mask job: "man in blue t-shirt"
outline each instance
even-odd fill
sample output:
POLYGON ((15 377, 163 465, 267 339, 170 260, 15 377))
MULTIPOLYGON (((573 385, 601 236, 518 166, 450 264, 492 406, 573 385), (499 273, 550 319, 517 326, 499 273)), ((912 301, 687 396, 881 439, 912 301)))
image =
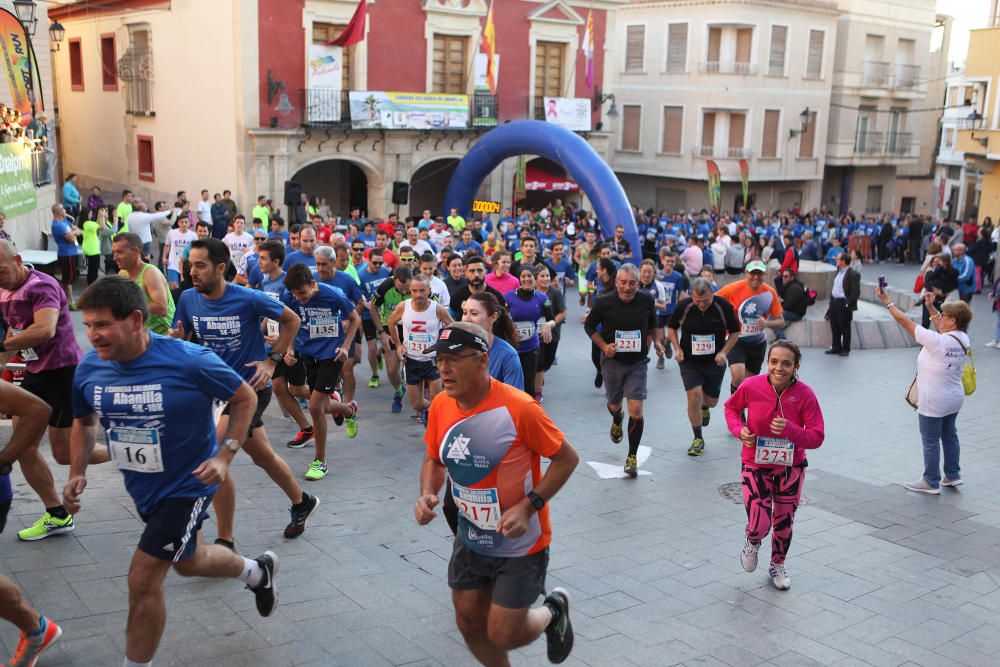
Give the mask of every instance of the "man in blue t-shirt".
POLYGON ((204 347, 149 332, 144 325, 149 311, 141 287, 124 276, 106 276, 89 287, 79 300, 89 340, 94 348, 82 358, 73 382, 72 399, 75 422, 71 472, 63 493, 64 507, 79 515, 82 495, 87 486, 86 467, 95 446, 98 427, 104 432, 112 463, 122 470, 125 486, 146 525, 130 564, 128 576, 130 606, 126 634, 126 664, 147 664, 152 661, 166 622, 163 582, 171 567, 180 575, 239 579, 254 593, 259 614, 269 617, 277 602, 274 579, 279 559, 271 550, 251 561, 222 546, 203 544, 197 535, 218 484, 228 476, 230 463, 246 438, 257 402, 252 388, 213 352, 204 347), (217 399, 230 403, 229 429, 220 448, 213 421, 213 404, 217 399))
POLYGON ((572 263, 565 255, 565 245, 562 241, 557 241, 550 247, 551 255, 544 261, 552 270, 557 285, 565 296, 567 284, 575 284, 572 278, 573 274, 572 263))
MULTIPOLYGON (((354 303, 337 287, 318 283, 308 267, 297 263, 288 269, 284 282, 286 291, 281 300, 300 317, 301 325, 295 340, 295 354, 300 357, 305 369, 307 382, 311 391, 308 408, 313 421, 316 456, 305 476, 309 480, 322 480, 328 472, 325 455, 327 430, 326 414, 332 414, 336 424, 339 419, 350 418, 356 420, 356 406, 331 400, 349 350, 349 346, 360 326, 361 320, 354 303)), ((289 353, 285 355, 285 364, 295 364, 297 359, 289 353)))
MULTIPOLYGON (((665 308, 656 312, 657 320, 657 329, 661 331, 666 327, 673 313, 677 303, 683 298, 687 298, 690 288, 688 278, 682 273, 675 270, 678 258, 676 253, 663 247, 660 251, 660 261, 663 272, 656 280, 663 288, 665 308)), ((658 355, 656 369, 665 369, 664 355, 667 359, 672 357, 672 346, 663 342, 664 356, 658 355)))
POLYGON ((297 263, 302 263, 310 267, 315 267, 315 259, 313 254, 316 246, 316 231, 312 226, 304 225, 300 228, 298 239, 299 247, 286 255, 282 268, 287 271, 289 267, 297 263))
POLYGON ((368 384, 369 388, 378 388, 380 384, 379 368, 380 354, 378 346, 380 337, 371 315, 370 309, 367 305, 373 300, 380 285, 391 277, 391 273, 384 265, 383 251, 375 247, 369 254, 369 260, 362 269, 358 271, 361 291, 364 298, 364 306, 361 311, 362 329, 368 348, 368 359, 371 370, 371 377, 368 384))
MULTIPOLYGON (((326 284, 340 289, 359 312, 367 308, 360 287, 360 281, 347 270, 350 265, 350 257, 347 245, 339 242, 336 247, 320 246, 315 253, 316 268, 313 273, 318 283, 326 284)), ((354 366, 361 362, 361 329, 359 328, 354 338, 348 342, 348 356, 344 363, 341 374, 343 386, 341 396, 343 402, 357 407, 355 400, 356 382, 354 375, 354 366)), ((352 416, 346 419, 345 433, 351 438, 355 437, 357 430, 356 418, 352 416)))
POLYGON ((51 234, 57 246, 57 257, 61 275, 61 283, 66 295, 71 310, 75 310, 73 296, 73 284, 78 274, 77 260, 80 254, 80 248, 78 244, 78 237, 82 235, 82 231, 67 218, 66 212, 61 204, 54 204, 52 208, 53 220, 51 226, 51 234))
MULTIPOLYGON (((257 405, 244 446, 256 465, 264 470, 285 493, 292 504, 291 522, 284 531, 284 538, 293 539, 303 533, 308 519, 319 503, 319 499, 303 492, 285 461, 274 454, 262 417, 272 398, 271 379, 278 364, 291 346, 300 324, 298 317, 278 300, 262 292, 225 282, 225 273, 230 261, 229 249, 219 240, 209 238, 193 241, 189 255, 193 288, 182 293, 175 314, 176 327, 170 333, 176 338, 186 338, 193 334, 204 345, 216 353, 256 391, 257 405), (266 352, 262 324, 265 318, 279 323, 279 334, 270 352, 266 352)), ((214 501, 218 526, 218 542, 231 547, 234 543, 233 519, 235 511, 236 491, 231 475, 221 484, 214 501)), ((229 420, 228 405, 222 412, 217 425, 218 434, 225 433, 229 420)))

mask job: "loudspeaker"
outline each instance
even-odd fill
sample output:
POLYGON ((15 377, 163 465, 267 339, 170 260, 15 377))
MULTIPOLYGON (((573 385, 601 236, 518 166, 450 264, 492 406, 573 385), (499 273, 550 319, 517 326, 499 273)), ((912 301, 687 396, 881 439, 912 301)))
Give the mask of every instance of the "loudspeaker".
POLYGON ((406 205, 408 202, 409 182, 395 181, 392 187, 392 203, 396 205, 406 205))
POLYGON ((298 182, 286 181, 284 185, 284 204, 287 206, 295 206, 299 204, 301 196, 301 186, 298 182))

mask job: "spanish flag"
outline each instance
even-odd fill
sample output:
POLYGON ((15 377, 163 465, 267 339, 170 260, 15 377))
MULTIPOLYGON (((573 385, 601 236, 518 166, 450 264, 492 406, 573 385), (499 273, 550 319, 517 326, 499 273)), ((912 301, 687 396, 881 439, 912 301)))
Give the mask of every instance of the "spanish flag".
POLYGON ((483 32, 482 43, 482 48, 485 52, 487 56, 486 77, 487 82, 491 95, 496 95, 496 90, 497 84, 495 66, 494 62, 496 50, 495 37, 495 28, 493 16, 493 3, 491 1, 487 16, 486 25, 483 32))

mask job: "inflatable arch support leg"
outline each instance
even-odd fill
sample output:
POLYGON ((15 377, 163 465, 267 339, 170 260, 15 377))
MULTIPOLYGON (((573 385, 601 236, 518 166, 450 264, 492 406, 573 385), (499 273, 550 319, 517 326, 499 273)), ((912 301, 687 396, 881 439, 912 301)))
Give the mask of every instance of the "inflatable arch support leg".
POLYGON ((612 237, 617 225, 622 225, 632 251, 632 261, 637 264, 641 259, 641 246, 630 204, 620 183, 612 170, 584 139, 568 129, 544 121, 524 120, 508 123, 490 131, 474 145, 457 166, 447 189, 444 205, 445 212, 455 207, 463 217, 469 217, 472 203, 481 184, 491 171, 506 158, 523 154, 539 155, 560 164, 587 194, 606 238, 612 237))

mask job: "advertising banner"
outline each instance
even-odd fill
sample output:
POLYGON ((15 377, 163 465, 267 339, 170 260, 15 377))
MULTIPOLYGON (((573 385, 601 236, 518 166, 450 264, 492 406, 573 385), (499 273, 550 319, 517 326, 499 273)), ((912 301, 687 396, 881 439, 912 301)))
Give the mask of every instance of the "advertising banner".
POLYGON ((9 217, 33 211, 37 206, 35 188, 32 180, 31 151, 21 142, 0 144, 0 209, 9 217))
POLYGON ((718 208, 721 201, 721 173, 716 162, 712 160, 707 160, 706 164, 708 176, 708 190, 710 205, 714 208, 718 208))
MULTIPOLYGON (((8 11, 0 9, 0 60, 7 76, 11 92, 11 106, 26 116, 30 116, 34 86, 31 85, 33 77, 37 81, 37 67, 32 67, 30 49, 25 36, 24 29, 15 15, 8 11)), ((36 107, 36 111, 43 108, 40 102, 36 107)))
POLYGON ((352 129, 465 129, 469 127, 470 104, 468 95, 448 94, 370 91, 351 91, 349 95, 352 129))
POLYGON ((342 47, 325 44, 311 44, 309 49, 306 110, 308 120, 312 122, 339 122, 341 118, 341 106, 340 102, 343 72, 342 47))
MULTIPOLYGON (((490 88, 487 78, 487 70, 488 56, 484 53, 476 53, 474 60, 474 90, 477 92, 489 92, 490 88)), ((495 82, 498 81, 501 54, 494 55, 494 65, 493 69, 495 82)))
POLYGON ((749 167, 747 161, 744 159, 740 159, 739 164, 741 178, 743 201, 743 206, 748 206, 749 180, 749 167))
POLYGON ((568 98, 544 97, 545 120, 573 131, 584 132, 591 132, 591 98, 568 98))

